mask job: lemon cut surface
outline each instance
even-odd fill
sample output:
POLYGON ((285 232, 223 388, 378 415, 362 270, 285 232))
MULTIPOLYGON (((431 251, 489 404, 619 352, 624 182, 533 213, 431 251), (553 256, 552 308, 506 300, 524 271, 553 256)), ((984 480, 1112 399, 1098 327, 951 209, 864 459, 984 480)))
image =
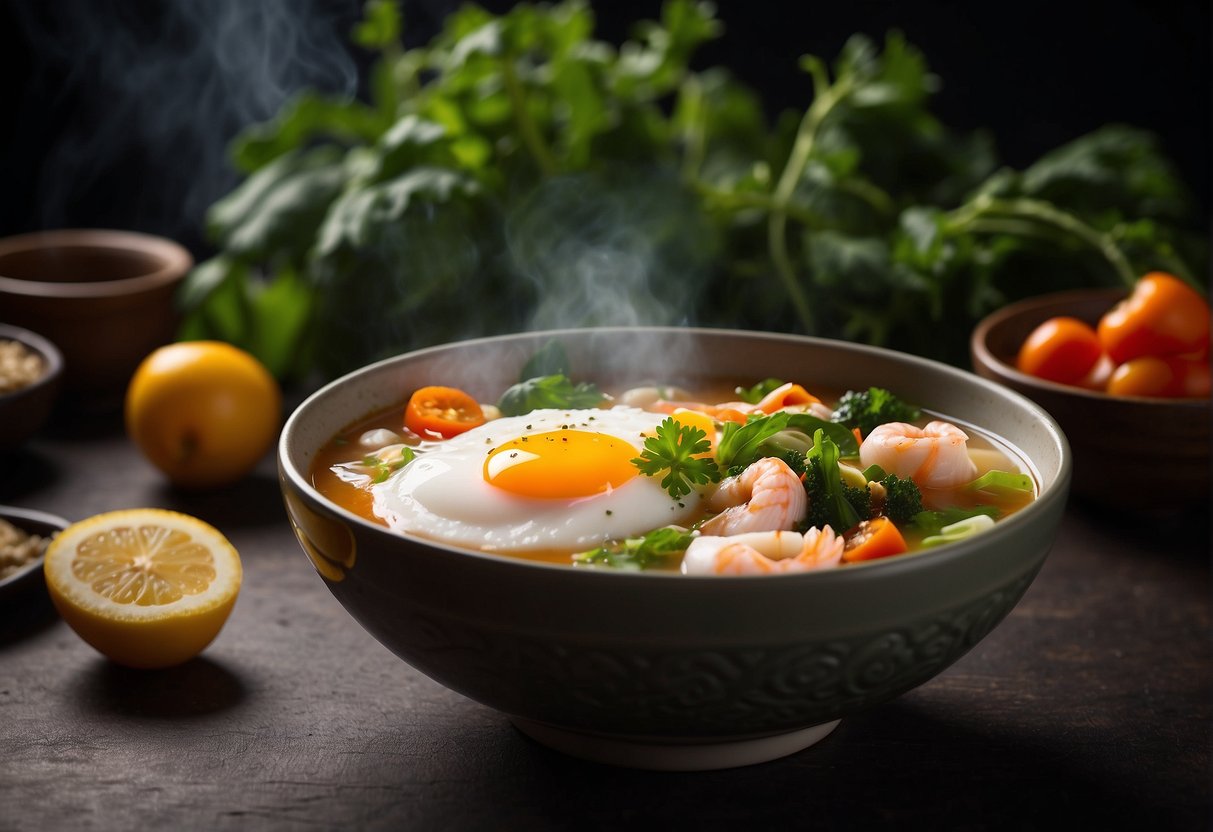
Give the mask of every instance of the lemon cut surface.
POLYGON ((63 618, 85 641, 114 661, 133 667, 153 668, 180 664, 202 651, 221 630, 237 598, 243 574, 238 554, 224 536, 209 524, 188 515, 157 509, 136 509, 105 513, 74 524, 58 535, 48 548, 44 567, 49 595, 63 618))

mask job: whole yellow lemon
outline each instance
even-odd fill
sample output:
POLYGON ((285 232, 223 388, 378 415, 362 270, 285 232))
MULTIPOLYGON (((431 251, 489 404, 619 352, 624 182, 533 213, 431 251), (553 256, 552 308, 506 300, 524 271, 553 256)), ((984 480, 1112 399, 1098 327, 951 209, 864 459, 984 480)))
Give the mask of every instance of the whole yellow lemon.
POLYGON ((125 397, 125 429, 142 453, 174 483, 187 488, 207 488, 231 484, 246 475, 272 446, 281 424, 281 393, 275 379, 255 357, 229 344, 211 341, 191 341, 162 346, 146 357, 133 375, 125 397))

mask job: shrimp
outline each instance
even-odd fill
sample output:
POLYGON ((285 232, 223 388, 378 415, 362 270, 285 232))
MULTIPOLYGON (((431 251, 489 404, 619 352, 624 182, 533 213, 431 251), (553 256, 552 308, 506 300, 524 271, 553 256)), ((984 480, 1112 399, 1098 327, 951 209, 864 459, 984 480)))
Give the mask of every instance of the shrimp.
POLYGON ((820 529, 812 528, 803 534, 787 531, 774 531, 743 534, 730 537, 706 536, 697 537, 686 550, 681 566, 682 573, 689 575, 742 575, 794 573, 834 567, 840 563, 845 546, 844 539, 834 533, 829 525, 820 529))
POLYGON ((722 512, 704 523, 700 529, 705 535, 720 536, 736 535, 748 532, 765 532, 791 529, 804 518, 807 511, 807 496, 801 480, 783 460, 768 456, 750 465, 740 474, 725 480, 708 500, 708 509, 722 512))
POLYGON ((946 488, 956 486, 972 480, 977 470, 967 451, 967 434, 957 426, 944 421, 932 421, 923 428, 900 422, 887 423, 876 427, 864 440, 860 448, 860 459, 863 466, 877 465, 889 473, 912 480, 922 488, 946 488))

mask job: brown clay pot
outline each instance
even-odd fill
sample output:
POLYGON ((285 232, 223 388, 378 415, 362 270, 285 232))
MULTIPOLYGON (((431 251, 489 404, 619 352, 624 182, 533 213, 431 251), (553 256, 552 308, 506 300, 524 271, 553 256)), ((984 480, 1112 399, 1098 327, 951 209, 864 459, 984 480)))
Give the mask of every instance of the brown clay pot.
POLYGON ((128 231, 71 229, 32 233, 0 239, 0 321, 24 327, 46 336, 62 351, 65 361, 64 384, 66 394, 73 400, 95 406, 110 406, 119 403, 135 367, 149 352, 173 339, 178 323, 173 294, 194 263, 187 249, 168 239, 128 231))

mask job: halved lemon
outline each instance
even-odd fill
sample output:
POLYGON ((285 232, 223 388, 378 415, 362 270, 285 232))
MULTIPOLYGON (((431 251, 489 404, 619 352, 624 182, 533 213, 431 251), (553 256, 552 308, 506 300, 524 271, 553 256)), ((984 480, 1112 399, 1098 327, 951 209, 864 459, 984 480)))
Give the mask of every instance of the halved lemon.
POLYGON ((237 551, 219 531, 195 517, 160 509, 134 509, 104 513, 68 526, 47 548, 44 565, 47 586, 54 605, 71 628, 94 648, 119 664, 140 668, 159 668, 183 663, 203 650, 219 633, 234 605, 242 579, 242 566, 237 551))

